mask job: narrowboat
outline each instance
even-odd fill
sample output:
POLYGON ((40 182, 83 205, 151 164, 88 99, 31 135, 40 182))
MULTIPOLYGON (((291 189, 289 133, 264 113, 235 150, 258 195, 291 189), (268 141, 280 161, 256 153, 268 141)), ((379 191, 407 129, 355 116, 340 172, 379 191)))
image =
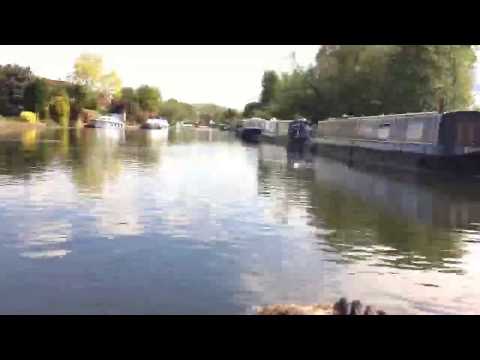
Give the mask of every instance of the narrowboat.
POLYGON ((358 162, 371 162, 383 165, 430 170, 443 170, 459 172, 480 173, 480 112, 474 111, 457 111, 448 113, 430 112, 332 119, 319 122, 317 127, 316 136, 313 141, 312 150, 320 154, 347 161, 352 164, 358 162))
POLYGON ((289 123, 288 130, 288 147, 290 151, 301 150, 303 151, 305 147, 309 145, 311 140, 311 128, 307 120, 303 118, 299 118, 289 123))
POLYGON ((162 118, 150 118, 152 119, 148 119, 142 124, 141 128, 144 129, 164 129, 169 127, 169 124, 167 120, 162 118))
POLYGON ((123 114, 111 114, 107 115, 101 116, 100 117, 90 120, 85 126, 85 127, 90 128, 117 128, 124 129, 125 127, 125 121, 124 119, 125 115, 123 114))
POLYGON ((264 128, 264 124, 265 120, 260 118, 251 118, 249 119, 244 119, 241 124, 236 130, 236 134, 243 140, 249 142, 259 142, 262 133, 264 128))

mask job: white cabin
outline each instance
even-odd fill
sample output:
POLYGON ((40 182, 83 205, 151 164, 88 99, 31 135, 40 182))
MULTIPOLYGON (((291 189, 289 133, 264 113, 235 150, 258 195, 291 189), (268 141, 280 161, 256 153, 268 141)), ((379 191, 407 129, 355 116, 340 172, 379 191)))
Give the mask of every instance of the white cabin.
POLYGON ((151 119, 147 119, 145 123, 146 126, 152 128, 158 128, 156 129, 163 128, 168 128, 169 126, 169 124, 167 120, 162 118, 149 118, 151 119))
POLYGON ((104 115, 90 121, 87 125, 87 127, 98 128, 124 128, 125 126, 125 120, 124 122, 125 115, 123 114, 107 114, 109 115, 104 115))

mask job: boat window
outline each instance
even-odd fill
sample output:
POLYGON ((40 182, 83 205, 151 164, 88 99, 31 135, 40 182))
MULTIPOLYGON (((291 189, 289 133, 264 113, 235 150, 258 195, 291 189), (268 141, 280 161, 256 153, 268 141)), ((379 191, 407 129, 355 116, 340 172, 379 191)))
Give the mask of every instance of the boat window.
POLYGON ((379 128, 377 134, 378 138, 379 138, 384 140, 389 138, 390 132, 390 124, 382 124, 379 128))

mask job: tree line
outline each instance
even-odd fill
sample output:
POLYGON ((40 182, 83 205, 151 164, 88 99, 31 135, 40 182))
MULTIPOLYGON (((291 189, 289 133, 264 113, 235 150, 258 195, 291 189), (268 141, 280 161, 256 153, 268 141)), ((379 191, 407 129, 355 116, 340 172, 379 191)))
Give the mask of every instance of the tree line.
POLYGON ((278 73, 274 71, 266 71, 263 76, 259 102, 247 103, 242 114, 246 117, 255 116, 266 118, 276 117, 286 119, 301 116, 317 121, 332 117, 347 115, 366 116, 371 115, 429 111, 436 111, 441 100, 444 105, 444 110, 468 109, 473 103, 474 67, 476 58, 473 45, 324 45, 319 48, 313 65, 306 68, 297 66, 289 73, 278 73))
POLYGON ((57 81, 43 78, 35 75, 30 68, 11 64, 0 66, 0 115, 17 117, 24 111, 34 112, 40 120, 52 119, 62 126, 67 126, 79 120, 83 112, 92 113, 126 112, 128 123, 141 123, 150 117, 162 116, 168 119, 173 124, 179 121, 202 122, 206 123, 211 120, 223 122, 228 122, 240 116, 237 111, 212 104, 189 104, 173 99, 162 101, 161 91, 156 87, 143 85, 135 89, 131 87, 122 87, 122 81, 115 71, 105 72, 102 58, 94 54, 82 54, 75 61, 72 73, 67 77, 68 81, 57 81))

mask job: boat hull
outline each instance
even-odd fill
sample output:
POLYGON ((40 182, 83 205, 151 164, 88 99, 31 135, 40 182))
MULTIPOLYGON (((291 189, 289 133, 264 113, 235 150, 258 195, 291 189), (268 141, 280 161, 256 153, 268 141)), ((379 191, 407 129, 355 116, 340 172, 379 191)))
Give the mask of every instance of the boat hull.
POLYGON ((148 124, 144 124, 139 128, 148 130, 157 129, 168 129, 168 127, 167 126, 153 125, 148 124))
POLYGON ((381 150, 356 146, 321 142, 315 141, 310 148, 315 154, 332 158, 354 165, 363 163, 376 166, 407 169, 411 170, 447 172, 459 174, 480 174, 480 152, 460 155, 446 155, 422 153, 418 153, 394 150, 381 150))
POLYGON ((245 129, 240 129, 237 131, 237 135, 244 141, 246 142, 257 143, 260 141, 261 133, 262 135, 262 131, 261 129, 253 128, 243 128, 245 129))
POLYGON ((92 122, 87 124, 83 127, 88 128, 111 128, 124 129, 125 127, 125 125, 120 123, 115 123, 97 122, 92 122))

